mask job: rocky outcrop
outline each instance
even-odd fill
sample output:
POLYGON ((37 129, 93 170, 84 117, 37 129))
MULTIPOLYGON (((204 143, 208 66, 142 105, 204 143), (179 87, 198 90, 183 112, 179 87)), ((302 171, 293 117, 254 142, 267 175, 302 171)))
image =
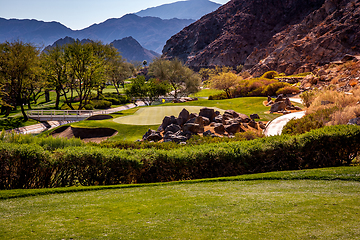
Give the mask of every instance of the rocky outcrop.
POLYGON ((202 67, 209 67, 217 65, 236 66, 243 64, 248 71, 257 76, 269 70, 274 70, 288 74, 310 71, 318 64, 323 64, 340 59, 346 54, 356 55, 360 53, 360 0, 290 0, 286 1, 272 0, 232 0, 214 12, 209 14, 187 27, 167 41, 163 51, 163 56, 169 58, 179 58, 192 68, 198 69, 202 67))
MULTIPOLYGON (((156 142, 162 140, 165 142, 171 141, 176 142, 185 142, 194 135, 198 135, 215 137, 232 136, 240 132, 245 132, 245 129, 251 127, 254 129, 264 129, 265 125, 261 122, 256 122, 244 114, 238 113, 232 110, 225 111, 223 115, 211 108, 201 108, 199 114, 193 113, 190 114, 185 108, 179 113, 178 119, 174 116, 165 116, 162 123, 156 131, 149 129, 144 135, 142 141, 154 141, 156 142)), ((255 116, 260 117, 256 114, 252 115, 255 116)))

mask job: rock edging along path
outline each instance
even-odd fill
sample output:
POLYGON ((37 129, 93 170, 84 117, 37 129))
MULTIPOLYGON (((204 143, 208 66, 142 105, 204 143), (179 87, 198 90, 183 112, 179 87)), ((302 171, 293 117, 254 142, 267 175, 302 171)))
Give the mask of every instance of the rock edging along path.
POLYGON ((296 112, 284 115, 277 118, 270 122, 267 126, 264 132, 265 136, 268 136, 281 135, 282 130, 285 125, 292 119, 297 119, 301 118, 305 115, 305 111, 300 111, 302 112, 296 112))
MULTIPOLYGON (((75 121, 49 121, 46 123, 40 123, 32 125, 9 130, 7 131, 9 132, 13 131, 13 132, 21 134, 33 134, 40 133, 45 130, 48 130, 52 128, 58 127, 58 126, 70 123, 75 121)), ((146 104, 145 103, 141 101, 137 101, 135 105, 133 103, 118 107, 105 110, 96 111, 93 115, 102 114, 109 114, 133 108, 139 106, 143 106, 146 104)))

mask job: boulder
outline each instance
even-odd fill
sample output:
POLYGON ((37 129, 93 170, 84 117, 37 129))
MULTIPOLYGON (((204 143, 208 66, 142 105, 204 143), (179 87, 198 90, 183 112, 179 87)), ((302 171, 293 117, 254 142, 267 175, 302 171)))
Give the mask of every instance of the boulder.
POLYGON ((205 132, 204 131, 203 136, 207 136, 216 137, 216 135, 209 130, 205 132))
POLYGON ((184 107, 181 112, 180 112, 178 117, 177 119, 177 123, 178 125, 182 125, 188 121, 190 116, 190 114, 184 107))
POLYGON ((247 123, 250 122, 251 119, 246 115, 241 113, 239 113, 239 117, 237 118, 238 120, 239 121, 243 123, 247 123))
POLYGON ((169 131, 165 133, 163 137, 165 139, 163 140, 167 139, 171 139, 171 137, 174 133, 171 131, 169 131))
POLYGON ((286 107, 286 105, 284 101, 279 101, 281 102, 276 102, 271 106, 270 111, 271 113, 275 112, 279 112, 284 110, 286 107))
POLYGON ((234 119, 233 115, 230 114, 225 112, 222 116, 222 119, 226 121, 227 120, 234 119))
POLYGON ((200 116, 206 117, 212 122, 213 122, 216 115, 215 116, 215 112, 214 109, 208 108, 204 108, 200 109, 199 117, 200 116))
POLYGON ((162 139, 162 137, 160 133, 156 131, 150 129, 144 134, 142 139, 145 141, 158 141, 162 139))
POLYGON ((348 123, 350 125, 360 125, 360 117, 356 117, 358 118, 350 119, 348 123))
POLYGON ((192 113, 189 115, 189 119, 195 118, 199 116, 197 113, 192 113))
POLYGON ((292 106, 292 104, 289 98, 285 98, 285 101, 284 101, 287 107, 288 106, 292 106))
POLYGON ((167 126, 165 130, 165 133, 169 131, 176 133, 177 132, 182 129, 181 128, 179 125, 175 124, 170 124, 172 125, 167 126))
POLYGON ((270 106, 275 103, 271 100, 267 102, 269 103, 266 104, 266 106, 270 106))
POLYGON ((210 124, 210 120, 206 117, 201 116, 201 117, 203 120, 203 124, 204 126, 208 126, 210 124))
POLYGON ((230 125, 226 125, 225 128, 226 132, 228 132, 230 134, 234 134, 239 132, 242 131, 240 123, 234 123, 230 125))
POLYGON ((176 143, 182 142, 186 142, 188 140, 187 137, 180 135, 172 135, 171 141, 172 140, 174 142, 178 142, 176 143))
POLYGON ((252 121, 248 122, 248 125, 253 128, 256 128, 257 130, 257 124, 254 120, 250 120, 252 121))
POLYGON ((261 129, 266 129, 266 126, 263 122, 259 121, 258 124, 261 129))
POLYGON ((215 117, 214 122, 217 123, 223 123, 223 116, 221 115, 219 115, 215 117))
POLYGON ((279 95, 278 96, 275 100, 275 104, 277 102, 284 101, 283 95, 281 94, 279 95))
POLYGON ((161 125, 159 126, 158 131, 162 131, 166 129, 166 127, 170 125, 171 123, 171 118, 169 116, 165 116, 163 120, 161 125))
POLYGON ((240 114, 233 110, 226 110, 224 113, 224 114, 228 114, 233 116, 233 118, 236 118, 240 116, 240 114))
POLYGON ((186 132, 188 131, 192 133, 200 133, 204 132, 204 127, 199 124, 195 123, 185 123, 183 127, 183 131, 186 132))
POLYGON ((254 120, 255 119, 260 119, 259 115, 257 114, 251 114, 250 117, 250 119, 254 120))
POLYGON ((214 127, 214 128, 215 133, 222 134, 220 135, 224 134, 225 130, 225 128, 223 124, 221 123, 216 123, 214 127))

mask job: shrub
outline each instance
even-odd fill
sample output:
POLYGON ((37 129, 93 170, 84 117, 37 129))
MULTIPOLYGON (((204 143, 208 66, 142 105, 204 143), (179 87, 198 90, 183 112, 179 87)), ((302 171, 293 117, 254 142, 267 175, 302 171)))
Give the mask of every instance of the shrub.
POLYGON ((81 184, 86 186, 93 185, 150 182, 157 182, 240 175, 240 174, 324 167, 330 167, 350 164, 360 151, 360 127, 353 125, 338 125, 314 130, 301 135, 283 135, 257 139, 249 141, 223 142, 181 147, 170 150, 166 149, 132 149, 128 150, 112 149, 88 146, 82 147, 70 147, 62 149, 58 149, 51 153, 37 145, 0 143, 0 189, 23 188, 63 187, 81 184))
POLYGON ((276 95, 278 90, 282 88, 291 86, 290 84, 282 82, 275 82, 266 86, 262 92, 262 95, 265 96, 274 96, 276 95))
POLYGON ((87 110, 93 110, 94 108, 95 107, 91 104, 87 104, 83 107, 87 110))
POLYGON ((93 105, 95 109, 107 109, 111 107, 112 103, 110 101, 102 100, 93 100, 92 102, 92 106, 93 105))
POLYGON ((306 107, 310 107, 311 103, 313 102, 315 98, 317 93, 318 93, 318 89, 313 89, 315 90, 306 91, 301 94, 300 93, 300 98, 301 98, 303 103, 306 107))
POLYGON ((276 91, 276 94, 277 96, 281 94, 285 95, 288 94, 296 94, 300 92, 299 88, 298 87, 290 86, 286 86, 282 88, 281 88, 276 91))
POLYGON ((273 79, 278 76, 280 75, 275 71, 269 71, 265 73, 264 73, 261 78, 273 79))
POLYGON ((208 100, 217 100, 228 99, 227 94, 224 92, 214 95, 210 95, 208 98, 208 100))
POLYGON ((293 119, 288 122, 284 127, 282 131, 282 134, 292 134, 290 135, 302 134, 308 132, 313 129, 316 129, 324 127, 330 120, 331 122, 331 116, 337 109, 335 106, 334 108, 330 108, 318 110, 318 111, 311 114, 306 115, 302 118, 298 119, 293 119))

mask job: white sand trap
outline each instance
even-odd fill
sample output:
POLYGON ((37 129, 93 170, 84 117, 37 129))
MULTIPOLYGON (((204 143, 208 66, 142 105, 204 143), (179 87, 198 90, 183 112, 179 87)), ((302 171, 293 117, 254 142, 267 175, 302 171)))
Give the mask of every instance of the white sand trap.
MULTIPOLYGON (((139 109, 135 114, 127 116, 117 118, 112 120, 120 124, 137 125, 156 125, 161 124, 164 117, 174 115, 172 116, 178 117, 179 113, 181 112, 183 108, 187 109, 191 113, 196 113, 198 114, 201 108, 204 108, 204 106, 161 106, 157 107, 148 107, 139 109)), ((210 107, 213 109, 223 114, 225 110, 214 107, 210 107)))

